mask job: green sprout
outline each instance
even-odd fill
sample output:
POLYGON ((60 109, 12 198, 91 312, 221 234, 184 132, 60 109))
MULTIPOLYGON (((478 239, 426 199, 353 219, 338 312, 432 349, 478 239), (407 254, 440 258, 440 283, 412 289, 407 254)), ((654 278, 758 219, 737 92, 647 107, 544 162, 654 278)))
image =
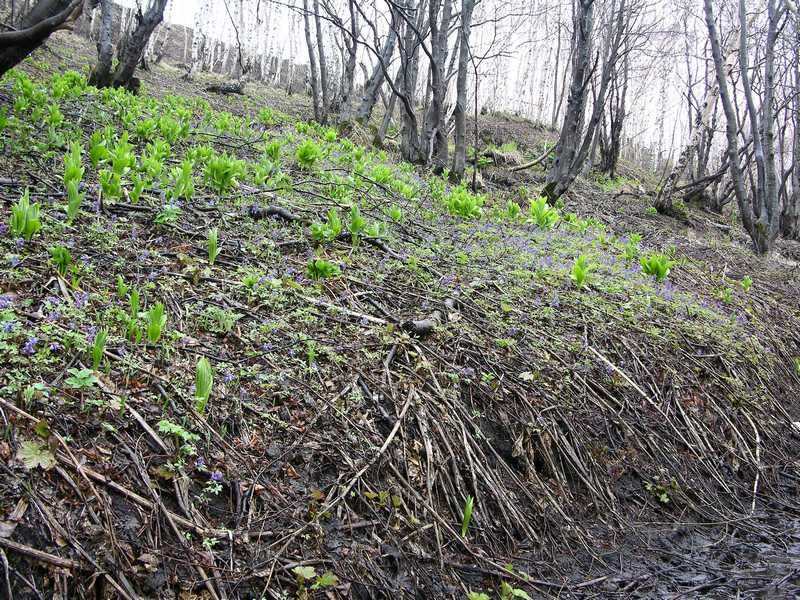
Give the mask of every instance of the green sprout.
POLYGON ((49 252, 51 256, 51 260, 56 267, 57 272, 63 277, 66 277, 68 271, 72 260, 70 252, 66 247, 60 245, 49 248, 49 252))
POLYGON ((640 259, 642 270, 645 274, 655 277, 658 282, 665 280, 669 274, 674 263, 665 255, 661 254, 652 254, 648 256, 640 259))
POLYGON ((461 532, 462 537, 466 537, 467 532, 469 527, 472 516, 474 504, 474 498, 470 495, 468 495, 465 504, 463 512, 461 532))
POLYGON ((196 366, 195 393, 195 398, 196 402, 195 406, 197 411, 203 415, 211 394, 213 383, 213 372, 210 363, 207 358, 203 357, 198 362, 196 366))
POLYGON ((221 250, 219 247, 218 230, 216 227, 209 230, 207 236, 207 250, 209 263, 213 265, 221 250))
POLYGON ((96 332, 91 349, 93 369, 97 370, 102 362, 104 352, 108 335, 108 329, 101 329, 96 332))
POLYGON ((147 334, 148 340, 152 343, 158 342, 160 338, 167 319, 165 312, 164 306, 161 302, 157 303, 148 311, 147 316, 148 321, 147 334))
POLYGON ((317 280, 339 276, 341 272, 338 266, 324 259, 311 259, 307 266, 307 275, 312 279, 317 280))
POLYGON ((22 196, 12 208, 12 212, 10 224, 10 228, 15 237, 21 237, 28 241, 41 229, 40 216, 40 209, 38 203, 31 204, 29 192, 27 188, 22 196))

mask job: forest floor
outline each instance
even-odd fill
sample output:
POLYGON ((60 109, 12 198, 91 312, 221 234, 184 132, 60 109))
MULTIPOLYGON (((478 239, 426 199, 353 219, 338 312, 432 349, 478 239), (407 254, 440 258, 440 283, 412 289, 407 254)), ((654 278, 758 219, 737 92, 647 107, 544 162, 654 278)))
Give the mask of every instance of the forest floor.
POLYGON ((480 132, 500 164, 484 164, 485 193, 477 195, 396 160, 390 152, 364 148, 365 131, 343 139, 335 130, 308 123, 308 98, 252 84, 243 97, 205 93, 209 78, 184 83, 177 69, 162 65, 143 75, 141 95, 89 88, 81 75, 92 61, 88 44, 66 33, 0 81, 0 597, 27 598, 791 598, 800 595, 800 276, 797 244, 783 242, 774 257, 755 258, 735 223, 692 208, 685 222, 651 214, 648 176, 627 168, 617 180, 581 179, 557 211, 535 200, 543 170, 511 174, 507 165, 537 157, 556 134, 512 116, 485 115, 480 132), (11 212, 28 189, 42 227, 26 240, 14 233, 11 212))

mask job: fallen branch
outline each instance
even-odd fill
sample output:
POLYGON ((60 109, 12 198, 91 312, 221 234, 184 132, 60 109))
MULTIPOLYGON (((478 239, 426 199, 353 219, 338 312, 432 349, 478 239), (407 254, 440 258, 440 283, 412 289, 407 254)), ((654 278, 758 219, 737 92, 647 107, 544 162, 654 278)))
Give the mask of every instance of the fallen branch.
POLYGON ((0 546, 27 556, 36 560, 62 568, 75 570, 86 569, 87 567, 76 561, 60 557, 5 538, 0 537, 0 546))

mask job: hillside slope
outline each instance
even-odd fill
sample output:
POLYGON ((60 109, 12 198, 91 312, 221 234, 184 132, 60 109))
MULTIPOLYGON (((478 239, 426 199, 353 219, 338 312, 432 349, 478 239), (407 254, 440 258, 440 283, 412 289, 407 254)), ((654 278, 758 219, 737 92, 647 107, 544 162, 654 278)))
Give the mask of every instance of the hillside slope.
POLYGON ((613 191, 583 182, 565 208, 553 211, 522 186, 480 196, 262 104, 237 98, 228 113, 198 97, 169 94, 170 71, 156 70, 157 94, 91 89, 80 74, 35 61, 8 75, 0 86, 0 223, 4 223, 0 246, 0 415, 5 426, 0 444, 0 547, 12 597, 205 598, 353 597, 466 598, 468 592, 539 597, 654 597, 698 593, 721 598, 743 593, 790 597, 800 591, 797 465, 800 445, 800 316, 797 266, 784 258, 758 262, 740 243, 648 215, 642 202, 622 204, 613 191))

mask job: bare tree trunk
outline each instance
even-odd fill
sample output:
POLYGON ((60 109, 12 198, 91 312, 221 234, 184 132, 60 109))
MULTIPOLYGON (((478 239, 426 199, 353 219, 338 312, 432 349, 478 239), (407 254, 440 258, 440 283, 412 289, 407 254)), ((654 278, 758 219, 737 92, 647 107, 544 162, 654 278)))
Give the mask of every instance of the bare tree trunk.
POLYGON ((792 161, 790 178, 791 184, 791 189, 787 194, 781 220, 781 234, 788 239, 800 239, 800 97, 797 92, 800 88, 800 16, 795 12, 794 27, 795 39, 794 54, 792 63, 795 92, 792 99, 793 137, 792 161))
POLYGON ((109 85, 111 80, 111 72, 113 56, 113 9, 114 5, 112 0, 99 0, 101 14, 97 45, 98 59, 89 79, 89 83, 97 87, 105 87, 109 85))
MULTIPOLYGON (((697 116, 690 140, 681 153, 677 162, 668 176, 653 205, 661 212, 665 214, 673 214, 672 199, 676 185, 684 174, 687 168, 704 139, 704 133, 710 131, 710 120, 715 107, 718 101, 720 90, 719 84, 715 82, 707 91, 703 110, 697 116)), ((729 77, 733 69, 737 55, 736 36, 733 35, 727 49, 724 64, 726 77, 729 77)))
POLYGON ((309 15, 308 0, 303 0, 303 9, 305 34, 309 57, 309 75, 311 88, 314 113, 314 117, 317 122, 321 122, 323 118, 323 105, 320 94, 318 76, 317 56, 312 39, 311 32, 311 25, 309 15))
POLYGON ((138 89, 138 80, 134 78, 135 71, 150 37, 155 28, 163 21, 164 11, 168 0, 154 0, 144 14, 138 8, 136 14, 136 27, 119 41, 118 62, 111 83, 115 87, 125 87, 134 91, 138 89))
POLYGON ((348 0, 348 4, 350 17, 350 34, 344 38, 346 51, 346 61, 344 65, 342 80, 340 90, 340 94, 335 108, 339 114, 338 119, 340 123, 348 123, 352 120, 353 114, 352 100, 357 57, 359 30, 357 17, 354 5, 354 0, 348 0))
POLYGON ((417 164, 427 161, 420 139, 418 128, 418 123, 414 104, 419 66, 419 54, 422 43, 420 37, 425 21, 425 0, 420 0, 418 4, 414 5, 413 1, 405 5, 407 14, 403 17, 405 24, 405 32, 401 52, 401 63, 400 67, 401 85, 397 89, 404 95, 400 98, 404 109, 402 123, 401 154, 406 161, 417 164), (411 15, 416 7, 417 20, 413 21, 411 15))
POLYGON ((752 241, 756 253, 761 255, 770 253, 778 232, 780 220, 779 200, 775 170, 774 126, 774 61, 778 24, 783 8, 776 9, 774 0, 767 0, 768 23, 766 44, 763 61, 764 69, 763 78, 764 94, 761 112, 757 112, 751 87, 747 51, 747 18, 744 0, 739 1, 740 32, 739 43, 740 76, 745 93, 747 112, 746 118, 749 123, 753 142, 756 179, 748 196, 745 184, 745 173, 740 163, 738 141, 738 117, 729 88, 711 0, 704 0, 704 9, 721 99, 726 117, 727 151, 730 172, 742 222, 752 241))
POLYGON ((577 173, 572 173, 574 159, 576 155, 581 132, 580 128, 586 104, 590 66, 590 44, 594 22, 593 15, 594 5, 592 0, 577 0, 576 11, 574 19, 574 32, 575 46, 572 70, 572 77, 565 115, 557 148, 555 162, 547 177, 547 182, 543 192, 553 202, 566 191, 577 173))
MULTIPOLYGON (((458 181, 463 178, 466 166, 466 125, 467 103, 467 71, 469 64, 471 51, 470 42, 470 32, 475 0, 462 0, 459 56, 456 89, 456 101, 454 114, 455 130, 455 145, 452 172, 453 178, 458 181)), ((477 147, 473 150, 477 153, 477 147)))
POLYGON ((330 92, 328 76, 328 68, 325 49, 323 31, 320 14, 319 0, 313 0, 315 28, 316 32, 317 47, 317 51, 319 55, 319 71, 321 90, 322 109, 320 114, 321 122, 326 122, 330 109, 330 92))
POLYGON ((0 76, 21 62, 42 44, 55 30, 67 28, 75 21, 82 12, 84 0, 40 0, 25 15, 21 20, 17 29, 0 33, 0 76))
POLYGON ((429 7, 429 19, 431 34, 430 83, 432 100, 425 119, 425 125, 424 146, 430 146, 434 171, 441 172, 447 168, 449 150, 448 145, 447 127, 445 121, 446 76, 444 70, 448 54, 447 40, 452 9, 452 0, 431 0, 429 7), (442 9, 441 24, 438 15, 440 5, 442 9))
POLYGON ((390 28, 380 55, 371 75, 366 81, 361 102, 355 113, 355 117, 358 122, 365 124, 369 121, 380 91, 385 80, 385 76, 397 43, 397 29, 400 25, 394 7, 392 7, 390 28))

